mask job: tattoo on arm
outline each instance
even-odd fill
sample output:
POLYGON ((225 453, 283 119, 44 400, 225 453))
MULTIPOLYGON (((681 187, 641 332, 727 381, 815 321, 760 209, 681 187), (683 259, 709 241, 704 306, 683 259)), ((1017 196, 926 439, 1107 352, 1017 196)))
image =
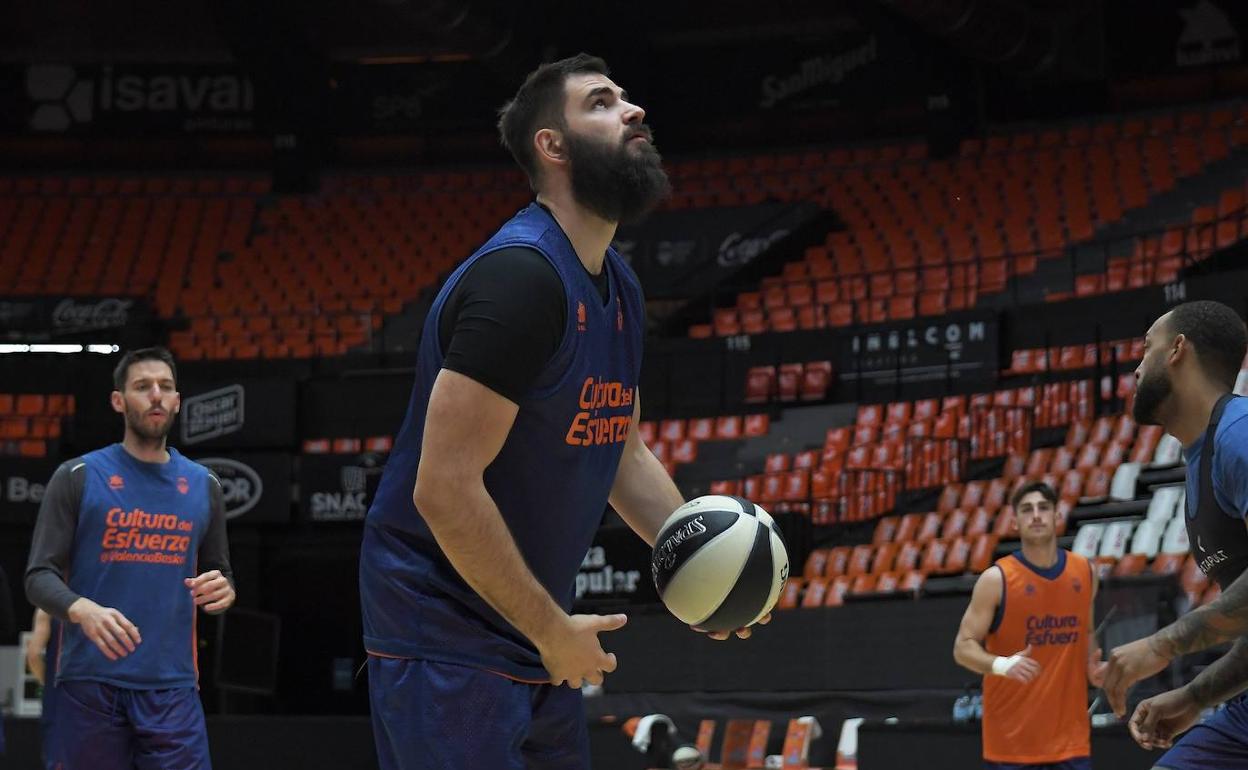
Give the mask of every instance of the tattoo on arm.
POLYGON ((1211 706, 1224 701, 1238 694, 1248 687, 1248 641, 1239 638, 1227 653, 1205 669, 1187 685, 1188 690, 1194 700, 1202 706, 1211 706))
POLYGON ((1154 634, 1151 645, 1154 652, 1171 659, 1188 653, 1205 649, 1224 642, 1234 640, 1248 633, 1248 580, 1242 574, 1214 601, 1185 615, 1170 625, 1154 634))

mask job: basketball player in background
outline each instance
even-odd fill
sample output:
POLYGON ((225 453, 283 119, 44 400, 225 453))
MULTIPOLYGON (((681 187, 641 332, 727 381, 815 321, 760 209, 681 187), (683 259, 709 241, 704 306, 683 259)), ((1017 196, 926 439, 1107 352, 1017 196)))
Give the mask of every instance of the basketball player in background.
POLYGON ((42 753, 45 758, 51 755, 49 727, 54 718, 55 702, 54 691, 46 677, 47 661, 55 660, 59 646, 59 623, 54 623, 51 617, 43 609, 36 609, 32 621, 32 628, 24 653, 27 666, 41 687, 41 708, 40 721, 42 753))
POLYGON ((1248 705, 1241 694, 1248 682, 1248 579, 1242 575, 1248 564, 1248 401, 1231 393, 1248 347, 1248 333, 1238 313, 1220 302, 1200 301, 1181 304, 1156 320, 1147 332, 1144 356, 1136 371, 1135 420, 1142 424, 1157 424, 1183 443, 1187 465, 1185 514, 1190 548, 1198 566, 1223 589, 1219 597, 1148 637, 1114 649, 1109 658, 1104 688, 1110 705, 1119 716, 1125 715, 1127 690, 1135 683, 1160 671, 1179 656, 1233 640, 1230 650, 1183 687, 1139 702, 1128 724, 1134 737, 1144 748, 1171 748, 1157 763, 1158 768, 1248 767, 1248 705), (1227 702, 1212 718, 1192 728, 1204 709, 1227 702), (1174 739, 1190 727, 1191 731, 1175 744, 1174 739))
POLYGON ((25 582, 28 600, 62 623, 59 651, 44 674, 54 692, 55 710, 48 725, 46 767, 57 770, 206 770, 211 767, 203 712, 198 692, 196 610, 222 613, 234 603, 221 484, 209 470, 165 446, 179 405, 174 358, 163 348, 148 348, 124 354, 114 373, 113 409, 125 417, 123 441, 62 463, 49 481, 37 518, 25 582))
POLYGON ((610 246, 618 224, 638 219, 659 203, 671 189, 641 109, 611 80, 604 61, 582 54, 535 69, 500 114, 501 140, 527 175, 537 200, 519 212, 451 275, 431 307, 420 343, 416 379, 406 415, 366 520, 360 567, 361 598, 375 740, 383 770, 426 768, 588 768, 587 730, 580 689, 583 683, 600 684, 617 663, 602 647, 597 634, 623 627, 626 616, 571 615, 575 576, 608 504, 651 546, 663 522, 684 502, 679 490, 636 432, 645 312, 641 288, 629 265, 610 246))
POLYGON ((1093 603, 1099 581, 1088 559, 1057 546, 1056 521, 1057 494, 1047 483, 1031 482, 1020 488, 1012 500, 1022 548, 1000 559, 978 578, 954 645, 954 660, 961 666, 984 676, 982 737, 985 768, 1051 768, 1055 770, 1091 770, 1090 725, 1087 710, 1087 681, 1099 687, 1104 663, 1099 663, 1100 651, 1091 640, 1093 603))

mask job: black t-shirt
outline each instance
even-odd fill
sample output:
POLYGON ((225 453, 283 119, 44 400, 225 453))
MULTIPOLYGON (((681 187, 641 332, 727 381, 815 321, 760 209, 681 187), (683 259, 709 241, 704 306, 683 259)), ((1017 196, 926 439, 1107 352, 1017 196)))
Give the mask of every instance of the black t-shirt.
MULTIPOLYGON (((567 301, 562 281, 552 264, 536 249, 518 246, 505 248, 480 257, 459 280, 448 298, 439 321, 439 341, 445 353, 443 367, 467 376, 514 402, 519 403, 561 344, 567 321, 567 301)), ((605 304, 610 296, 606 265, 597 275, 588 272, 605 304)))

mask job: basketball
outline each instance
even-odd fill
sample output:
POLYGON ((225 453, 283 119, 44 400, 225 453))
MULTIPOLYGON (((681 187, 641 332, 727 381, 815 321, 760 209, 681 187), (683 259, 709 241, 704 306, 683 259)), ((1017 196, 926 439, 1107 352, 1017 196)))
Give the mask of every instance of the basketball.
POLYGON ((659 596, 667 608, 681 621, 702 630, 713 632, 730 631, 752 625, 773 608, 789 574, 789 558, 783 539, 772 517, 762 508, 741 497, 709 495, 689 501, 674 512, 660 530, 652 556, 652 574, 659 596))

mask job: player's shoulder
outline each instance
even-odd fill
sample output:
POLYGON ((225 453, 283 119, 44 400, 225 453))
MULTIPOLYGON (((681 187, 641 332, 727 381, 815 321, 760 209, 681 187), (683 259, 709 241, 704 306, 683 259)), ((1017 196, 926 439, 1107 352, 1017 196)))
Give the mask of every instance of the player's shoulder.
POLYGON ((176 456, 179 463, 178 473, 185 476, 189 479, 206 479, 217 484, 219 487, 220 482, 214 471, 206 465, 200 462, 192 460, 179 453, 176 456))
POLYGON ((54 473, 54 476, 76 476, 85 472, 90 455, 90 454, 77 456, 67 459, 60 463, 54 473))
POLYGON ((1232 448, 1237 449, 1242 454, 1248 455, 1248 445, 1244 441, 1248 436, 1248 397, 1239 397, 1231 400, 1226 407, 1225 414, 1218 430, 1217 438, 1219 449, 1232 448))
POLYGON ((992 564, 979 575, 976 581, 976 588, 982 585, 988 588, 999 587, 1003 585, 1005 580, 1003 562, 1007 557, 1003 557, 992 564))
POLYGON ((1077 568, 1086 570, 1090 568, 1091 562, 1087 557, 1068 549, 1060 549, 1065 555, 1067 569, 1077 568))

